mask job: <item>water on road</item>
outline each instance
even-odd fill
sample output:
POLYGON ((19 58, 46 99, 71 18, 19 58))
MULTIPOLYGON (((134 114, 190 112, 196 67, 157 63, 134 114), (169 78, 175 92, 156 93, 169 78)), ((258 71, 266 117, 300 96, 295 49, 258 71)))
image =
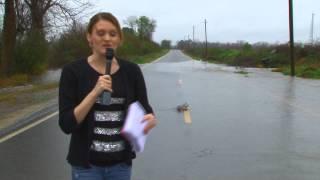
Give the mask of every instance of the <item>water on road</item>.
MULTIPOLYGON (((208 64, 200 61, 195 61, 175 49, 163 57, 156 63, 143 66, 143 72, 147 84, 150 102, 153 106, 159 122, 157 127, 153 129, 148 137, 144 152, 137 155, 137 159, 133 163, 133 180, 317 180, 320 176, 320 114, 319 110, 320 102, 320 81, 294 78, 271 72, 266 69, 245 69, 249 74, 235 73, 238 69, 221 65, 208 64), (176 110, 177 106, 188 102, 190 106, 191 123, 185 123, 184 115, 176 110)), ((69 138, 62 133, 58 126, 58 118, 54 117, 38 126, 31 129, 5 142, 0 144, 0 180, 32 179, 61 180, 70 179, 70 168, 65 159, 67 153, 69 138)))
POLYGON ((280 180, 311 180, 320 178, 320 113, 317 109, 320 105, 320 81, 289 77, 263 69, 246 69, 247 75, 237 73, 237 68, 220 65, 208 64, 204 62, 194 61, 184 55, 179 51, 172 51, 155 64, 145 68, 144 72, 148 84, 150 97, 159 121, 158 127, 151 133, 147 143, 145 152, 139 156, 135 162, 134 171, 134 180, 143 180, 172 179, 179 180, 187 179, 194 180, 198 179, 215 180, 270 180, 275 179, 280 180), (176 112, 174 107, 187 101, 191 108, 192 124, 184 123, 183 114, 176 112))

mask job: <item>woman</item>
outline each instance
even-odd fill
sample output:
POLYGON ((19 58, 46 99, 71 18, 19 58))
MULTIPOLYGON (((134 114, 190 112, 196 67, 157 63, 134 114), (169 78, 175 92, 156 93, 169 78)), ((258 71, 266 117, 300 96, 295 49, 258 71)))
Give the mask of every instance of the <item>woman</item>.
POLYGON ((59 125, 64 132, 71 135, 69 150, 67 158, 72 167, 72 178, 82 180, 102 180, 106 179, 111 180, 129 180, 131 175, 131 170, 132 160, 135 156, 130 143, 119 133, 124 123, 125 114, 129 104, 135 101, 139 101, 147 111, 144 119, 147 123, 144 133, 146 133, 156 125, 156 120, 151 107, 148 101, 146 87, 142 73, 138 65, 115 57, 113 57, 111 65, 110 75, 104 75, 106 67, 106 61, 105 56, 107 48, 117 49, 121 43, 123 39, 121 28, 117 19, 111 13, 98 13, 91 18, 87 30, 87 38, 89 45, 92 49, 92 53, 89 57, 75 61, 64 66, 61 75, 59 93, 59 125), (111 105, 105 105, 101 103, 101 95, 103 91, 109 91, 111 94, 111 105))

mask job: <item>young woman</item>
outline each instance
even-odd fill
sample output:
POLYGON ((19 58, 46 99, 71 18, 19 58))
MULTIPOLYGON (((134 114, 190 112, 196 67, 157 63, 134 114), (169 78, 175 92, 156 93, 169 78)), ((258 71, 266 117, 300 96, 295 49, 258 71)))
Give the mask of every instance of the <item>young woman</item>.
POLYGON ((70 63, 64 66, 61 75, 59 91, 59 125, 64 132, 71 135, 69 151, 67 158, 72 167, 72 179, 77 180, 129 180, 131 175, 131 170, 132 160, 135 156, 130 143, 119 133, 124 123, 125 114, 129 104, 135 101, 139 101, 145 109, 147 113, 143 120, 148 122, 144 131, 146 133, 156 125, 156 120, 151 107, 148 101, 146 88, 143 75, 138 65, 128 61, 113 57, 111 65, 110 75, 104 75, 106 67, 106 60, 105 56, 107 48, 117 49, 123 39, 121 28, 117 19, 111 13, 98 13, 91 18, 87 28, 87 39, 93 53, 88 57, 70 63), (103 91, 109 91, 111 94, 111 104, 105 105, 101 103, 101 95, 103 91))

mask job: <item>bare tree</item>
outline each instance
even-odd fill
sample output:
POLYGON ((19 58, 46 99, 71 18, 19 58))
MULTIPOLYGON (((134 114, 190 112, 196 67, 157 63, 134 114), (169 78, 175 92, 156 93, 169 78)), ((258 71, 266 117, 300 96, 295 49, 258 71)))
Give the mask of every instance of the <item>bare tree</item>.
POLYGON ((45 28, 53 26, 61 25, 61 22, 69 22, 76 21, 77 16, 84 12, 84 10, 90 6, 89 2, 84 2, 80 0, 68 0, 70 1, 64 0, 24 0, 30 10, 31 18, 31 31, 36 30, 44 33, 45 28))
POLYGON ((26 3, 23 2, 23 0, 15 0, 16 7, 17 25, 17 36, 23 36, 23 34, 27 31, 31 29, 31 21, 30 10, 26 4, 26 3))
POLYGON ((0 0, 0 6, 4 6, 4 17, 3 24, 2 41, 0 69, 0 75, 4 76, 8 76, 14 62, 14 53, 16 42, 16 35, 22 35, 19 37, 24 37, 25 32, 31 32, 32 36, 40 37, 40 39, 36 39, 40 42, 33 42, 37 45, 41 45, 45 41, 46 33, 51 27, 55 27, 64 25, 68 25, 75 21, 77 21, 81 14, 83 14, 84 10, 90 6, 91 6, 88 0, 87 1, 81 0, 0 0))
POLYGON ((16 22, 15 5, 13 0, 5 0, 5 10, 4 15, 3 30, 2 34, 3 42, 2 44, 4 45, 1 50, 2 50, 1 56, 1 65, 0 72, 3 78, 4 77, 8 76, 8 75, 10 71, 9 66, 10 68, 10 64, 14 62, 14 53, 16 33, 16 22))

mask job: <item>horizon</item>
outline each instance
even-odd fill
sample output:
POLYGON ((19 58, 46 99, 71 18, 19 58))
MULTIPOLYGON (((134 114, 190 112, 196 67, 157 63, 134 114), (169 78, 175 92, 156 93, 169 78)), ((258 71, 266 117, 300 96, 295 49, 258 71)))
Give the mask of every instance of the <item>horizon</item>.
MULTIPOLYGON (((222 1, 214 0, 199 0, 195 3, 180 0, 170 1, 166 0, 158 1, 139 0, 131 2, 120 0, 111 3, 106 1, 95 0, 91 3, 95 6, 90 10, 92 15, 97 12, 104 11, 110 12, 116 16, 123 28, 125 26, 123 21, 130 16, 146 16, 152 19, 156 20, 157 26, 153 36, 154 41, 160 42, 165 39, 170 40, 174 43, 180 40, 189 39, 193 39, 193 26, 195 26, 195 40, 204 41, 204 19, 208 20, 207 29, 208 42, 229 42, 244 41, 252 43, 262 42, 275 43, 285 43, 289 41, 289 28, 288 1, 271 0, 267 1, 245 0, 241 1, 229 0, 222 1)), ((310 42, 311 21, 312 13, 315 13, 313 40, 320 40, 320 1, 314 0, 306 0, 302 1, 293 1, 294 15, 294 28, 295 42, 307 43, 310 42)), ((83 18, 85 22, 89 19, 83 18)))

